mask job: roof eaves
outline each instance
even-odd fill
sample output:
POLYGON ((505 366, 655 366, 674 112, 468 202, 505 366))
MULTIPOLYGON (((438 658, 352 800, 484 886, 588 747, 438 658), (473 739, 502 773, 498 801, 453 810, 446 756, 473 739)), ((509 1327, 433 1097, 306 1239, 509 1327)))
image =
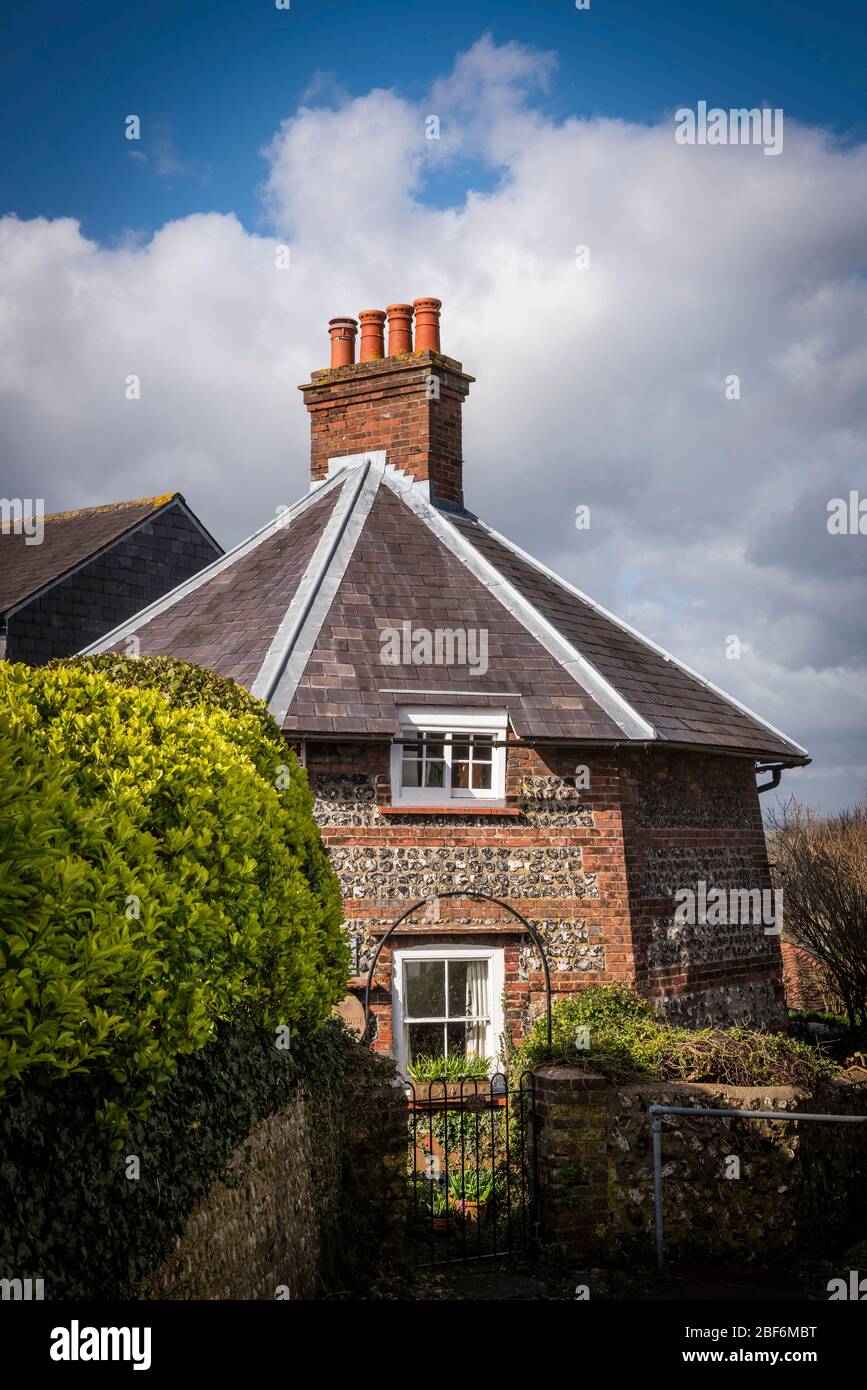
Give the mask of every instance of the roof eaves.
POLYGON ((192 593, 227 568, 244 555, 256 548, 278 531, 291 524, 306 510, 318 503, 323 496, 339 487, 343 480, 342 476, 324 484, 316 492, 308 494, 209 565, 102 637, 81 650, 77 655, 94 655, 107 651, 118 642, 134 634, 142 627, 192 593))
POLYGON ((755 721, 791 747, 797 754, 809 759, 809 752, 803 747, 754 711, 648 637, 592 599, 527 552, 480 520, 478 525, 494 539, 594 610, 680 669, 700 684, 755 721))
MULTIPOLYGON (((266 701, 270 711, 281 727, 368 517, 383 474, 383 464, 366 455, 365 460, 358 468, 340 470, 335 478, 343 490, 274 637, 251 689, 253 695, 266 701)), ((312 495, 321 496, 321 489, 312 495)))
POLYGON ((397 471, 386 468, 383 480, 437 536, 440 540, 560 664, 582 689, 589 694, 629 739, 645 742, 656 740, 659 736, 655 728, 628 703, 609 681, 569 642, 555 628, 452 524, 446 516, 422 497, 397 471))

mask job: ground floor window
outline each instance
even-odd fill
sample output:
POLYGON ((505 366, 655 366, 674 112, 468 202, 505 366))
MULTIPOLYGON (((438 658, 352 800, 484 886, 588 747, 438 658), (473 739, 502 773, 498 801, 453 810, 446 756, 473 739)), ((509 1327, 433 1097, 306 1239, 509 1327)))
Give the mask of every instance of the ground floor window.
POLYGON ((395 951, 393 992, 396 1059, 399 1070, 405 1074, 409 1065, 423 1057, 447 1057, 456 1055, 489 1058, 492 1070, 501 1049, 503 972, 503 950, 456 947, 421 947, 395 951))

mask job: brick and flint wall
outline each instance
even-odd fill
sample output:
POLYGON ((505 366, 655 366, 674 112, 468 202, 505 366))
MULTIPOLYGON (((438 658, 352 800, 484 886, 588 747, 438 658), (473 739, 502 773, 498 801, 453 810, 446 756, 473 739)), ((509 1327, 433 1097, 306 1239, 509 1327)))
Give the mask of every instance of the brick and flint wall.
POLYGON ((685 888, 697 892, 699 883, 728 890, 771 890, 771 880, 754 769, 750 760, 723 756, 655 752, 648 754, 630 753, 622 758, 622 798, 637 986, 670 1021, 688 1026, 744 1021, 758 1027, 779 1028, 785 1024, 780 937, 760 922, 719 924, 677 923, 673 908, 674 893, 685 888))
MULTIPOLYGON (((663 1214, 666 1258, 754 1258, 756 1249, 771 1263, 813 1243, 821 1250, 863 1229, 867 1206, 861 1176, 867 1156, 867 1125, 726 1119, 673 1114, 664 1118, 662 1147, 663 1214)), ((562 1245, 573 1260, 591 1263, 627 1259, 646 1264, 654 1255, 654 1202, 650 1105, 782 1111, 858 1115, 867 1114, 867 1088, 844 1081, 832 1081, 811 1093, 791 1087, 741 1087, 664 1082, 617 1085, 573 1067, 549 1066, 535 1069, 536 1153, 543 1240, 562 1245)))
MULTIPOLYGON (((709 884, 765 885, 768 871, 752 763, 731 758, 665 753, 599 753, 576 747, 534 749, 512 740, 507 751, 507 812, 412 813, 390 807, 389 744, 307 742, 307 760, 317 820, 343 888, 346 930, 356 944, 354 988, 362 988, 377 943, 389 925, 413 902, 466 887, 503 899, 530 921, 544 940, 555 995, 565 995, 588 984, 613 981, 633 983, 670 1019, 691 1024, 744 1022, 777 1026, 783 1021, 778 940, 758 927, 679 927, 674 924, 673 892, 704 877, 709 884), (589 767, 589 788, 575 789, 576 766, 589 767)), ((422 905, 390 939, 398 947, 454 943, 503 947, 505 964, 505 1020, 517 1040, 544 1008, 544 976, 533 941, 514 918, 495 905, 458 897, 422 905)), ((379 959, 372 1005, 377 1050, 392 1051, 391 950, 386 946, 379 959)))

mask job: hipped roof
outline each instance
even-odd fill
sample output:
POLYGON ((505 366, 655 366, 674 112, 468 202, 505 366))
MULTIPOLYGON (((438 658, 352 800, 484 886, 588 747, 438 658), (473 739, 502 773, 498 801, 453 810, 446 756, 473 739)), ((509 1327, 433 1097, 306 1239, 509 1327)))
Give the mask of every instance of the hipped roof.
POLYGON ((515 732, 524 739, 637 744, 659 742, 795 763, 809 760, 804 749, 470 515, 432 505, 424 488, 386 464, 382 455, 367 455, 326 482, 259 532, 91 647, 89 653, 120 649, 126 636, 137 634, 142 655, 176 656, 233 678, 265 701, 283 729, 297 735, 394 737, 399 731, 397 708, 409 704, 506 708, 515 732), (411 630, 476 629, 487 633, 487 671, 476 675, 466 666, 383 664, 383 630, 401 628, 407 622, 411 630))

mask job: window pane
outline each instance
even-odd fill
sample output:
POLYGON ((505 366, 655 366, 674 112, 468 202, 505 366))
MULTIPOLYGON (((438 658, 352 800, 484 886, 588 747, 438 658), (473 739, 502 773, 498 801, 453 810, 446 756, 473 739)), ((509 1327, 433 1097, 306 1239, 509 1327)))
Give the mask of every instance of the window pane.
POLYGON ((486 1023, 464 1023, 448 1022, 446 1026, 448 1037, 448 1052, 450 1056, 488 1056, 487 1042, 488 1030, 486 1023))
POLYGON ((475 789, 490 789, 492 785, 492 768, 491 764, 479 763, 473 764, 472 775, 472 787, 475 789))
POLYGON ((453 960, 449 962, 448 977, 448 1016, 453 1019, 474 1015, 488 1016, 488 962, 484 960, 453 960))
POLYGON ((493 739, 483 736, 475 738, 473 743, 474 757, 474 762, 492 762, 493 754, 493 739))
POLYGON ((446 1027, 448 1040, 448 1056, 467 1056, 467 1039, 468 1025, 461 1023, 448 1023, 446 1027))
POLYGON ((435 737, 425 736, 425 746, 426 756, 430 759, 442 760, 444 757, 444 740, 440 737, 435 737))
POLYGON ((470 764, 464 762, 459 763, 453 763, 452 772, 452 786, 459 788, 468 788, 470 785, 470 764))
POLYGON ((417 1017, 443 1017, 445 1013, 445 961, 425 961, 404 961, 405 1005, 405 1013, 408 1018, 417 1017))
POLYGON ((465 761, 469 760, 470 754, 470 742, 466 740, 453 741, 453 762, 461 760, 465 761))
POLYGON ((424 785, 430 787, 436 787, 440 788, 444 786, 444 763, 441 761, 428 761, 425 765, 425 780, 424 785))
POLYGON ((420 775, 421 771, 421 764, 418 760, 405 757, 402 764, 402 786, 407 787, 417 787, 421 785, 420 775))
POLYGON ((407 1060, 411 1063, 416 1061, 421 1057, 441 1057, 444 1052, 444 1029, 442 1024, 429 1024, 409 1024, 406 1029, 407 1039, 407 1060))

